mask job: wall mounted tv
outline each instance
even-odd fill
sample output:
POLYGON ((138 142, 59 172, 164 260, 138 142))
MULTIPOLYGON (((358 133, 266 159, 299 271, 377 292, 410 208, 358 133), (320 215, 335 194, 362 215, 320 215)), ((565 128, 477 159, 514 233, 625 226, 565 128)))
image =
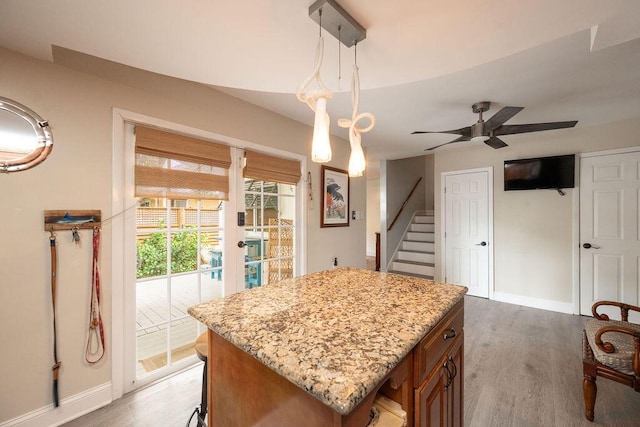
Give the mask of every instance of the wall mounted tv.
POLYGON ((511 160, 504 161, 504 191, 518 190, 549 189, 574 188, 575 154, 567 155, 535 158, 511 160))

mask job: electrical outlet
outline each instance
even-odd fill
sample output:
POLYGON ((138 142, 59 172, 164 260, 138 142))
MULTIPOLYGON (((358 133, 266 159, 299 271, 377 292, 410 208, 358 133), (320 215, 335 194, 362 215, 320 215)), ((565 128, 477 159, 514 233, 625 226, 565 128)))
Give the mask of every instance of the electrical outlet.
POLYGON ((332 268, 337 268, 338 266, 338 261, 337 257, 334 257, 332 260, 332 268))

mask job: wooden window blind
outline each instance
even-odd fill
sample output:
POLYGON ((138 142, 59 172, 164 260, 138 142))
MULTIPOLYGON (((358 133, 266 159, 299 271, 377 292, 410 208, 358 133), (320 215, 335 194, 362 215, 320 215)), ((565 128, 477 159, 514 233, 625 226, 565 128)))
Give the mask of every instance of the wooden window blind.
POLYGON ((137 125, 135 129, 136 138, 135 193, 136 197, 161 197, 177 199, 201 199, 228 200, 229 184, 228 172, 231 164, 230 148, 225 145, 137 125))
POLYGON ((300 161, 286 159, 246 150, 245 153, 246 161, 246 165, 243 172, 243 176, 247 178, 271 182, 295 185, 299 182, 301 176, 300 161))

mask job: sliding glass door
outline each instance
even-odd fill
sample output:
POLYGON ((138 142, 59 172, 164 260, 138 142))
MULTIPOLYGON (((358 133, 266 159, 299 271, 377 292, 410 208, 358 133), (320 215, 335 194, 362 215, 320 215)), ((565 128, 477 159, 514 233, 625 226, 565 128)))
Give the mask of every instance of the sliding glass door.
MULTIPOLYGON (((297 255, 301 237, 298 227, 303 210, 301 193, 304 187, 301 183, 293 184, 245 177, 243 172, 244 150, 230 147, 231 163, 228 169, 228 192, 225 200, 173 197, 139 196, 125 200, 128 206, 135 205, 135 214, 126 213, 124 227, 126 236, 124 299, 124 392, 130 391, 198 362, 193 344, 198 336, 206 331, 205 327, 190 316, 187 310, 191 306, 296 275, 300 269, 297 255)), ((178 170, 181 162, 172 160, 168 167, 178 170)))

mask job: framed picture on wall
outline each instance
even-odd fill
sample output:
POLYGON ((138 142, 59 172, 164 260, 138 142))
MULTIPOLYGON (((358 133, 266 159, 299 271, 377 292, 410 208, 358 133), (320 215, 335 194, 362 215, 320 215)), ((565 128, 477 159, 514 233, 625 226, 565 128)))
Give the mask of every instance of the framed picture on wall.
POLYGON ((322 202, 321 227, 332 227, 349 226, 349 177, 347 171, 338 169, 323 165, 321 169, 322 177, 322 184, 321 188, 322 192, 321 198, 322 202))

